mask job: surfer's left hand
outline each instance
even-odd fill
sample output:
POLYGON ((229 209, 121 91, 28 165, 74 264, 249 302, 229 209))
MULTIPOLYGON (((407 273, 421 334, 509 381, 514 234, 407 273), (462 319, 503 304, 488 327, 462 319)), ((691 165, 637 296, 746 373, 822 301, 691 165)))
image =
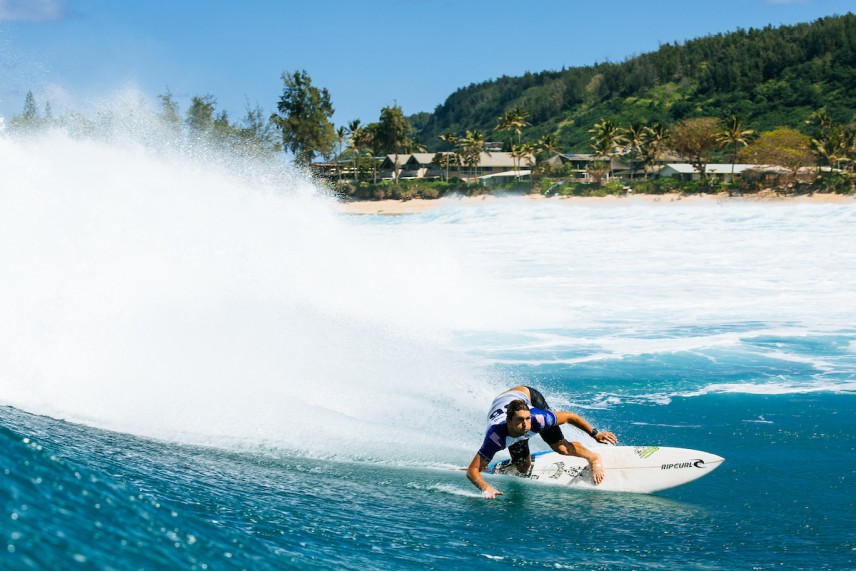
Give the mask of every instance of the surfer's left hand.
POLYGON ((598 432, 594 437, 596 441, 600 442, 600 443, 616 445, 617 443, 617 438, 614 433, 608 432, 598 432))

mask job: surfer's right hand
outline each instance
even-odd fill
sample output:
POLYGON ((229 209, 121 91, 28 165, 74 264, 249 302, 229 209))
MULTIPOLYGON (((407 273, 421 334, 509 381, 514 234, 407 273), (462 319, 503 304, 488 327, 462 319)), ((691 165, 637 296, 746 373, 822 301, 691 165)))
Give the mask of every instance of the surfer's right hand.
POLYGON ((494 499, 498 495, 502 495, 504 492, 499 491, 492 487, 488 487, 482 491, 483 498, 490 499, 494 499))

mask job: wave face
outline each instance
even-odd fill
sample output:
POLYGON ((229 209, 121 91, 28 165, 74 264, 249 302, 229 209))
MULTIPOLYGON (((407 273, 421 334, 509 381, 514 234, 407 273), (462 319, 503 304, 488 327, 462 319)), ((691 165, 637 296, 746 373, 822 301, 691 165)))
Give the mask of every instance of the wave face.
POLYGON ((628 199, 609 206, 578 206, 559 200, 499 199, 477 206, 450 198, 429 212, 403 216, 349 216, 299 173, 275 165, 188 154, 128 140, 91 141, 56 132, 21 142, 0 137, 0 458, 7 569, 89 566, 96 568, 411 568, 501 563, 535 568, 750 567, 777 561, 798 567, 845 568, 856 566, 848 517, 856 506, 842 494, 856 476, 853 396, 856 391, 856 250, 848 247, 856 220, 856 204, 643 203, 628 199), (655 497, 593 495, 502 481, 503 501, 484 502, 455 467, 468 463, 480 442, 486 406, 495 393, 514 384, 538 386, 555 408, 571 407, 627 444, 701 448, 726 457, 726 465, 708 478, 655 497), (814 483, 794 502, 794 481, 814 483), (607 550, 596 529, 610 529, 612 544, 607 550))

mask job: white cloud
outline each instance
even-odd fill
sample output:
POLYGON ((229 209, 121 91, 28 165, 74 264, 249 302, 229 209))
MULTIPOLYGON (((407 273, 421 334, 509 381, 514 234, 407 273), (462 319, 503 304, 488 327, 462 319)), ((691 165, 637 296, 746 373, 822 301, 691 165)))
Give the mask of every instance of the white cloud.
POLYGON ((66 0, 0 0, 0 22, 5 21, 21 21, 40 22, 56 20, 62 18, 65 14, 65 10, 66 0))

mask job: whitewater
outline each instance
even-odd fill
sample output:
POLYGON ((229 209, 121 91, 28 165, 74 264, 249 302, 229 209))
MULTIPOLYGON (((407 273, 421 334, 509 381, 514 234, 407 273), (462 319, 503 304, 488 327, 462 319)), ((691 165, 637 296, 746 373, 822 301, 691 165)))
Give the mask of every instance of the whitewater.
POLYGON ((84 568, 111 569, 447 568, 652 569, 839 569, 856 567, 853 484, 856 470, 856 255, 856 203, 822 204, 733 200, 699 203, 618 201, 607 206, 505 196, 476 207, 448 198, 424 212, 398 216, 352 215, 303 173, 288 167, 193 153, 122 139, 84 139, 59 130, 26 139, 0 138, 0 541, 3 569, 84 568), (505 496, 485 501, 455 467, 467 465, 481 442, 485 410, 494 394, 516 384, 538 386, 555 408, 573 409, 626 444, 699 448, 727 458, 724 467, 697 482, 653 496, 559 490, 531 483, 497 481, 505 496))

